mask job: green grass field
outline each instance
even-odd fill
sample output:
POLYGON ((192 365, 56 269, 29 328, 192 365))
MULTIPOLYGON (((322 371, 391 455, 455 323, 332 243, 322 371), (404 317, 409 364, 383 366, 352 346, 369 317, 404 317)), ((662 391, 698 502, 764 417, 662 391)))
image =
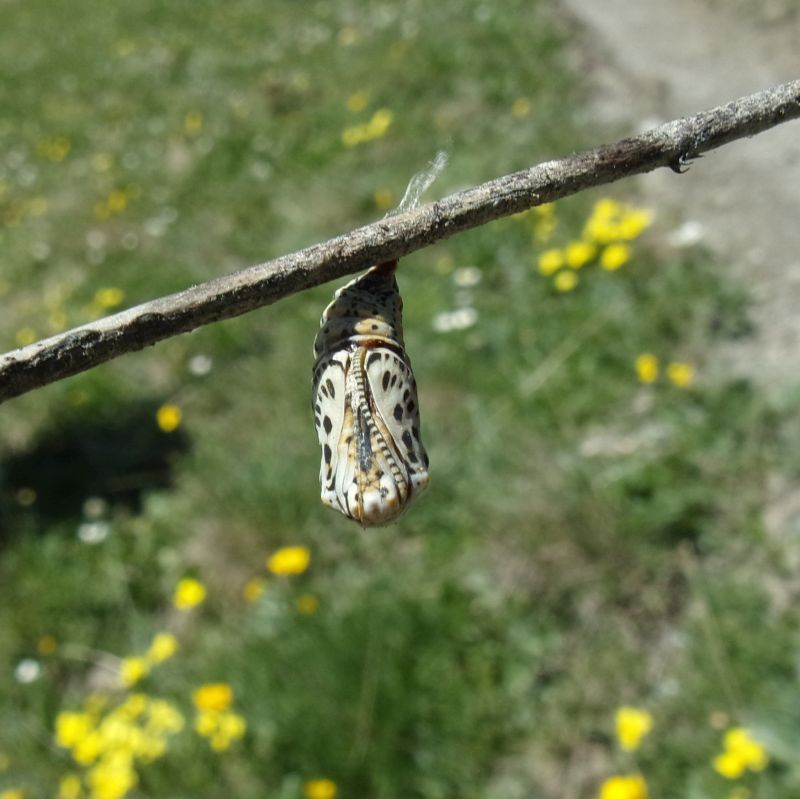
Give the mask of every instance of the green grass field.
MULTIPOLYGON (((395 526, 365 531, 319 503, 319 453, 309 405, 313 338, 335 286, 324 286, 238 319, 209 326, 9 402, 0 414, 0 799, 166 797, 261 799, 554 799, 558 797, 732 799, 797 797, 800 787, 798 537, 775 498, 789 497, 800 468, 795 390, 773 395, 725 373, 718 356, 723 342, 749 334, 747 295, 700 251, 666 246, 670 222, 643 208, 623 182, 607 194, 593 192, 453 238, 400 263, 407 346, 417 378, 432 481, 427 493, 395 526), (614 728, 622 707, 637 708, 631 730, 614 728)), ((434 3, 146 2, 129 5, 11 0, 0 29, 0 350, 5 351, 113 311, 308 245, 380 217, 399 201, 410 176, 446 148, 451 160, 429 198, 598 142, 600 133, 586 125, 580 76, 570 73, 572 30, 546 3, 434 3)))

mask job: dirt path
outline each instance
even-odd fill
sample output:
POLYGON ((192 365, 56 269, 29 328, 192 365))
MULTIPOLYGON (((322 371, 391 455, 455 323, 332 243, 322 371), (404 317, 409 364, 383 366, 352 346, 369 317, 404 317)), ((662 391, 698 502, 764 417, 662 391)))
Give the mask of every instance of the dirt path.
MULTIPOLYGON (((730 8, 730 3, 711 4, 701 0, 562 0, 562 6, 584 27, 579 58, 591 71, 597 97, 592 110, 613 135, 650 127, 671 118, 687 115, 775 84, 800 77, 800 19, 766 20, 730 8)), ((696 223, 702 241, 752 287, 755 304, 752 316, 758 330, 755 338, 727 349, 724 355, 731 369, 778 388, 800 380, 800 122, 791 122, 752 139, 736 142, 710 154, 680 178, 664 170, 636 179, 644 201, 663 217, 696 223)))

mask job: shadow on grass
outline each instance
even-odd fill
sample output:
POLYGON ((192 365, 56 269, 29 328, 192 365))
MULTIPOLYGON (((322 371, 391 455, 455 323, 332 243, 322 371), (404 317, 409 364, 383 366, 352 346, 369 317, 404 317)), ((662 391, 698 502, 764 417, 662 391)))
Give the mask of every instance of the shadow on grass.
POLYGON ((91 497, 101 498, 114 507, 123 507, 135 513, 140 510, 144 492, 149 490, 169 488, 174 482, 173 461, 175 456, 190 449, 188 436, 181 428, 167 434, 156 425, 156 410, 160 403, 138 401, 100 409, 95 406, 73 411, 52 423, 28 449, 0 458, 0 547, 20 527, 79 519, 85 501, 91 497))

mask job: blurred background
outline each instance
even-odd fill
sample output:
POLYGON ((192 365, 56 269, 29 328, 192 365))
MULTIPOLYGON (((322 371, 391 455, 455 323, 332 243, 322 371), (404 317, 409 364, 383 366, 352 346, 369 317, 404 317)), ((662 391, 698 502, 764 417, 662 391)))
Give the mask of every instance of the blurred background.
MULTIPOLYGON (((239 318, 178 337, 14 400, 0 410, 0 799, 234 796, 243 799, 599 797, 603 799, 797 797, 799 789, 800 530, 797 315, 797 129, 791 125, 709 155, 681 178, 665 172, 586 193, 456 237, 402 260, 398 277, 405 304, 406 345, 415 369, 432 481, 428 491, 395 526, 364 531, 319 503, 319 454, 310 406, 311 349, 321 313, 337 286, 324 286, 239 318)), ((6 0, 0 36, 0 351, 9 350, 132 305, 291 251, 381 217, 400 200, 410 177, 444 148, 451 160, 428 199, 797 77, 788 31, 797 31, 798 3, 639 3, 636 12, 585 0, 433 3, 189 2, 118 4, 6 0)))

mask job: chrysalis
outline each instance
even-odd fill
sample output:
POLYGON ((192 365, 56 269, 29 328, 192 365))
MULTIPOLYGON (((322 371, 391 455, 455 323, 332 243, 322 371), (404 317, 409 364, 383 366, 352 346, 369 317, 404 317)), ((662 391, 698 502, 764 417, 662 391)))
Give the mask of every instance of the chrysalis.
POLYGON ((394 520, 428 484, 428 458, 421 441, 416 384, 404 346, 402 327, 402 304, 394 274, 397 261, 377 265, 338 291, 324 312, 314 346, 316 361, 313 374, 314 414, 322 455, 320 476, 322 502, 365 526, 382 525, 394 520))
MULTIPOLYGON (((313 372, 313 408, 322 457, 320 475, 322 502, 366 527, 386 524, 396 519, 429 484, 428 457, 420 438, 420 421, 416 385, 404 344, 402 325, 402 302, 395 277, 397 260, 377 265, 339 290, 323 313, 314 348, 316 360, 313 372)), ((413 177, 399 208, 409 211, 446 163, 445 153, 438 153, 430 169, 413 177)))

